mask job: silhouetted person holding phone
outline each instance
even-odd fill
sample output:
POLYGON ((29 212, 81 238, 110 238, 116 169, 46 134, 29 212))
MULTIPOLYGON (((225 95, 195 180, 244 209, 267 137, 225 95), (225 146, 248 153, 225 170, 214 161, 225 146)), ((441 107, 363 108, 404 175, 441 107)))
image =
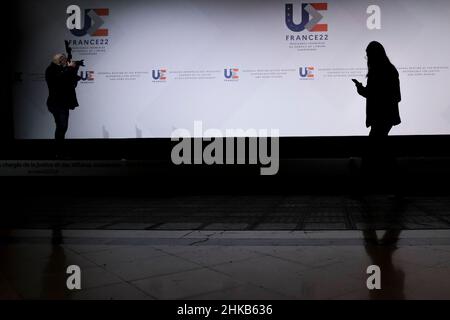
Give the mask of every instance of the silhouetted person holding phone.
POLYGON ((45 76, 49 91, 49 95, 47 101, 48 110, 52 113, 56 124, 55 137, 58 143, 65 139, 65 136, 68 129, 69 119, 69 111, 74 109, 79 106, 76 95, 75 89, 79 80, 81 79, 78 75, 79 66, 75 62, 71 61, 69 62, 65 54, 56 54, 53 58, 52 62, 46 70, 45 76))
POLYGON ((401 122, 398 105, 401 100, 400 84, 398 71, 390 61, 383 46, 379 42, 373 41, 367 46, 366 53, 368 70, 366 86, 354 79, 352 79, 356 86, 358 93, 366 99, 366 127, 371 128, 369 136, 370 137, 367 151, 363 161, 363 168, 367 173, 371 173, 374 177, 383 181, 383 185, 387 185, 389 181, 384 174, 391 178, 395 173, 395 164, 389 152, 389 146, 386 139, 393 126, 399 125, 401 122), (379 173, 376 171, 382 169, 379 173))
POLYGON ((398 71, 388 58, 384 48, 379 42, 373 41, 367 47, 366 52, 368 69, 367 80, 367 85, 364 87, 361 83, 354 79, 353 80, 357 88, 357 92, 362 96, 366 98, 366 127, 371 127, 370 136, 379 137, 387 136, 392 128, 401 123, 398 104, 401 100, 400 84, 398 71))

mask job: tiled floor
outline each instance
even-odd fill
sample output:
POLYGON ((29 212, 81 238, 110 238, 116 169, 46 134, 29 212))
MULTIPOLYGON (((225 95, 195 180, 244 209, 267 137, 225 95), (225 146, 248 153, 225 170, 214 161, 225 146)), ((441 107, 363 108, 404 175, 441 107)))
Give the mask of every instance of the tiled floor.
POLYGON ((172 231, 149 230, 145 231, 77 230, 3 230, 0 239, 0 299, 207 299, 437 299, 450 299, 450 230, 415 230, 399 232, 321 231, 172 231), (69 291, 66 287, 66 268, 70 265, 79 265, 82 271, 82 291, 69 291), (374 263, 381 268, 381 290, 369 291, 366 286, 366 268, 374 263))
POLYGON ((421 229, 450 229, 450 196, 405 196, 401 200, 382 195, 358 197, 343 196, 255 195, 236 196, 230 195, 175 196, 151 196, 136 197, 84 197, 78 196, 56 197, 25 197, 18 200, 5 198, 4 202, 13 201, 10 205, 4 205, 10 209, 2 220, 0 227, 39 229, 58 228, 68 230, 195 230, 354 230, 394 228, 408 230, 421 229))

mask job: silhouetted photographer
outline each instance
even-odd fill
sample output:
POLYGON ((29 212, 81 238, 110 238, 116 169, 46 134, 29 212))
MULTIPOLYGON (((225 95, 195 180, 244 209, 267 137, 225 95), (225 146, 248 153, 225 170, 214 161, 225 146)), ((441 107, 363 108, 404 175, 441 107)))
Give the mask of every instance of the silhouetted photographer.
POLYGON ((68 129, 69 117, 69 111, 74 109, 79 106, 76 95, 76 87, 81 78, 78 74, 79 67, 84 65, 83 61, 72 61, 71 49, 67 41, 66 44, 67 55, 60 53, 54 56, 51 64, 46 70, 45 76, 49 91, 49 94, 47 102, 48 109, 52 114, 56 123, 55 138, 57 141, 61 141, 65 139, 65 136, 68 129))

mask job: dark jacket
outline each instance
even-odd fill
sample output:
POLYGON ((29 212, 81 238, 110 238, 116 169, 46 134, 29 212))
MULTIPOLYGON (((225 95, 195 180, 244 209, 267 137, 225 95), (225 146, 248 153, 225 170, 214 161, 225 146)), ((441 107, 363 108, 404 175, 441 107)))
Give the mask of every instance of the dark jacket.
POLYGON ((76 95, 75 89, 80 78, 77 74, 79 68, 66 67, 60 66, 52 62, 46 70, 45 76, 49 91, 49 95, 47 101, 47 105, 50 111, 57 110, 72 109, 72 110, 79 106, 76 95))
POLYGON ((369 73, 366 87, 360 86, 358 88, 358 93, 366 98, 366 126, 369 127, 373 125, 390 125, 394 126, 401 123, 398 104, 401 100, 399 74, 395 67, 393 66, 384 70, 374 71, 369 73))

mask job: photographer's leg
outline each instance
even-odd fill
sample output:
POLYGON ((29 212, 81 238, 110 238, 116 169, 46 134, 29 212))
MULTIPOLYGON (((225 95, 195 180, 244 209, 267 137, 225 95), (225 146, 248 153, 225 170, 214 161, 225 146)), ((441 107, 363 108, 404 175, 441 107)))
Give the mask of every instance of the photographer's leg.
POLYGON ((56 127, 55 134, 55 138, 58 142, 65 139, 65 135, 68 129, 69 111, 70 110, 60 110, 53 112, 53 113, 55 120, 56 127))
POLYGON ((64 152, 64 145, 65 135, 67 131, 68 128, 69 110, 53 110, 52 114, 54 118, 56 127, 55 132, 55 155, 58 159, 63 156, 64 152))

